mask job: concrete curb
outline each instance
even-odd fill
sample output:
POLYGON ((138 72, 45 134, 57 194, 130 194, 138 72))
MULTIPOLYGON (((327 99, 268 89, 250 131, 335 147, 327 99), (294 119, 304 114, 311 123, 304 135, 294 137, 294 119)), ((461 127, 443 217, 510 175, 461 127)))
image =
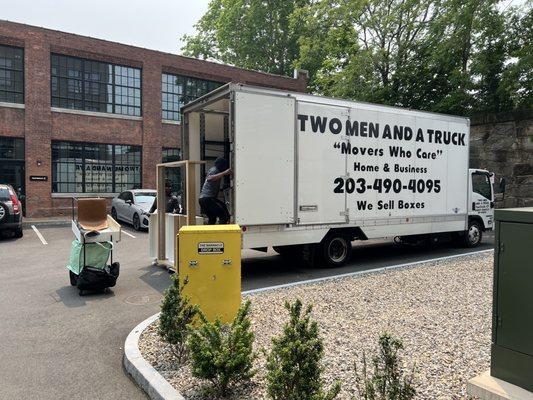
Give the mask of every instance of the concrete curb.
POLYGON ((23 219, 22 225, 23 229, 31 229, 32 224, 33 225, 37 227, 66 227, 71 225, 71 220, 38 220, 34 221, 30 220, 25 220, 23 219))
MULTIPOLYGON (((138 345, 139 340, 142 333, 147 327, 159 318, 160 312, 143 321, 132 330, 126 339, 124 350, 124 365, 127 372, 131 375, 134 380, 148 395, 153 400, 186 400, 181 394, 142 357, 138 345)), ((243 291, 241 295, 246 296, 257 293, 282 289, 299 285, 304 285, 328 281, 350 277, 382 273, 390 270, 412 268, 425 263, 476 255, 492 252, 492 249, 471 252, 408 263, 400 264, 368 270, 336 275, 327 277, 294 282, 286 284, 267 287, 243 291)))
POLYGON ((147 393, 150 399, 155 400, 185 400, 183 396, 175 389, 142 357, 138 345, 141 334, 149 325, 159 318, 159 312, 140 323, 130 332, 125 341, 123 362, 126 370, 137 384, 147 393))

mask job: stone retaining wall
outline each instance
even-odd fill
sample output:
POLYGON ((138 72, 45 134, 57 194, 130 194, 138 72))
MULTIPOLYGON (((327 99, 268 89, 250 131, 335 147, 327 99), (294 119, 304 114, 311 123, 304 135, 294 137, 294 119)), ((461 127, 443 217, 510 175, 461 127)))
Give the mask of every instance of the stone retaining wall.
POLYGON ((523 111, 475 116, 471 120, 470 164, 472 168, 483 168, 496 173, 496 191, 501 177, 506 177, 506 188, 505 195, 497 195, 497 208, 512 207, 524 207, 533 206, 533 109, 523 111))

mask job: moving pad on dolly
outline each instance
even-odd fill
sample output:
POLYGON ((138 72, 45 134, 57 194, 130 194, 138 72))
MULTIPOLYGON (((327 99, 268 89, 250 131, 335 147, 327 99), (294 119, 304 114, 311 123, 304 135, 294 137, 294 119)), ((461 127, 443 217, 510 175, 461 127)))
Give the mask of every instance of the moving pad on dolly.
MULTIPOLYGON (((112 244, 108 242, 104 242, 100 243, 85 243, 85 266, 91 266, 102 270, 106 265, 112 248, 112 244)), ((83 263, 84 257, 84 246, 78 240, 74 240, 72 243, 69 262, 67 268, 75 274, 79 276, 80 270, 84 267, 83 263)))

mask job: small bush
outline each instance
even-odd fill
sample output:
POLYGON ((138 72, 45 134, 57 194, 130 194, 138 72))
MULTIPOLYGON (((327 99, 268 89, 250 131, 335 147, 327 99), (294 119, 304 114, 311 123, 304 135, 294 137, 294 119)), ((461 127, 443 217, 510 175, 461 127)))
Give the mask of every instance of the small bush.
POLYGON ((235 319, 231 325, 223 325, 218 319, 213 323, 209 322, 202 313, 200 313, 201 325, 196 329, 192 329, 188 340, 188 345, 191 357, 191 367, 192 375, 198 378, 207 379, 212 383, 215 395, 220 396, 227 396, 230 387, 248 380, 252 378, 255 373, 251 366, 256 357, 252 347, 254 339, 254 333, 250 330, 251 322, 249 317, 250 301, 248 301, 241 306, 235 319))
POLYGON ((321 375, 323 371, 321 364, 323 353, 323 344, 318 335, 318 327, 316 321, 310 321, 311 305, 302 314, 302 304, 300 300, 296 300, 293 305, 287 302, 285 306, 290 314, 290 321, 286 323, 280 336, 272 339, 272 349, 267 358, 267 392, 271 399, 278 400, 329 400, 335 398, 340 390, 340 383, 336 382, 328 392, 324 393, 321 375))
POLYGON ((357 363, 355 366, 356 380, 360 396, 365 400, 409 400, 414 398, 416 391, 413 385, 414 375, 414 367, 412 373, 406 376, 400 367, 401 363, 398 354, 399 350, 403 350, 403 345, 401 341, 393 337, 386 332, 379 337, 379 354, 372 358, 373 373, 368 374, 366 357, 363 353, 363 364, 361 374, 357 369, 357 363))
POLYGON ((171 350, 180 364, 184 362, 187 357, 187 353, 186 340, 188 336, 188 325, 192 323, 199 311, 198 306, 190 304, 189 299, 180 295, 184 286, 180 288, 179 281, 176 273, 171 277, 173 284, 165 290, 160 314, 158 332, 162 339, 170 345, 171 350))

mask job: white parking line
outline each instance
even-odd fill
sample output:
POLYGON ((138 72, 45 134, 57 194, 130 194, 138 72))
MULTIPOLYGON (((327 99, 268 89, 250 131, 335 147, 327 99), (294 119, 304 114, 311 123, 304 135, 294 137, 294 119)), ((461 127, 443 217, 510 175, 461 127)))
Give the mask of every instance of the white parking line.
POLYGON ((248 290, 242 292, 242 295, 246 295, 296 286, 301 285, 323 282, 342 278, 374 274, 397 269, 413 267, 421 264, 438 261, 443 261, 466 256, 482 254, 491 252, 495 249, 487 249, 483 250, 475 251, 452 255, 417 261, 371 269, 323 277, 294 282, 248 290))
POLYGON ((32 228, 38 237, 41 241, 43 245, 47 245, 48 244, 44 237, 43 236, 40 232, 35 226, 36 225, 31 225, 32 228))
POLYGON ((131 237, 132 238, 136 238, 136 236, 135 236, 123 229, 122 228, 122 233, 123 233, 131 237))

